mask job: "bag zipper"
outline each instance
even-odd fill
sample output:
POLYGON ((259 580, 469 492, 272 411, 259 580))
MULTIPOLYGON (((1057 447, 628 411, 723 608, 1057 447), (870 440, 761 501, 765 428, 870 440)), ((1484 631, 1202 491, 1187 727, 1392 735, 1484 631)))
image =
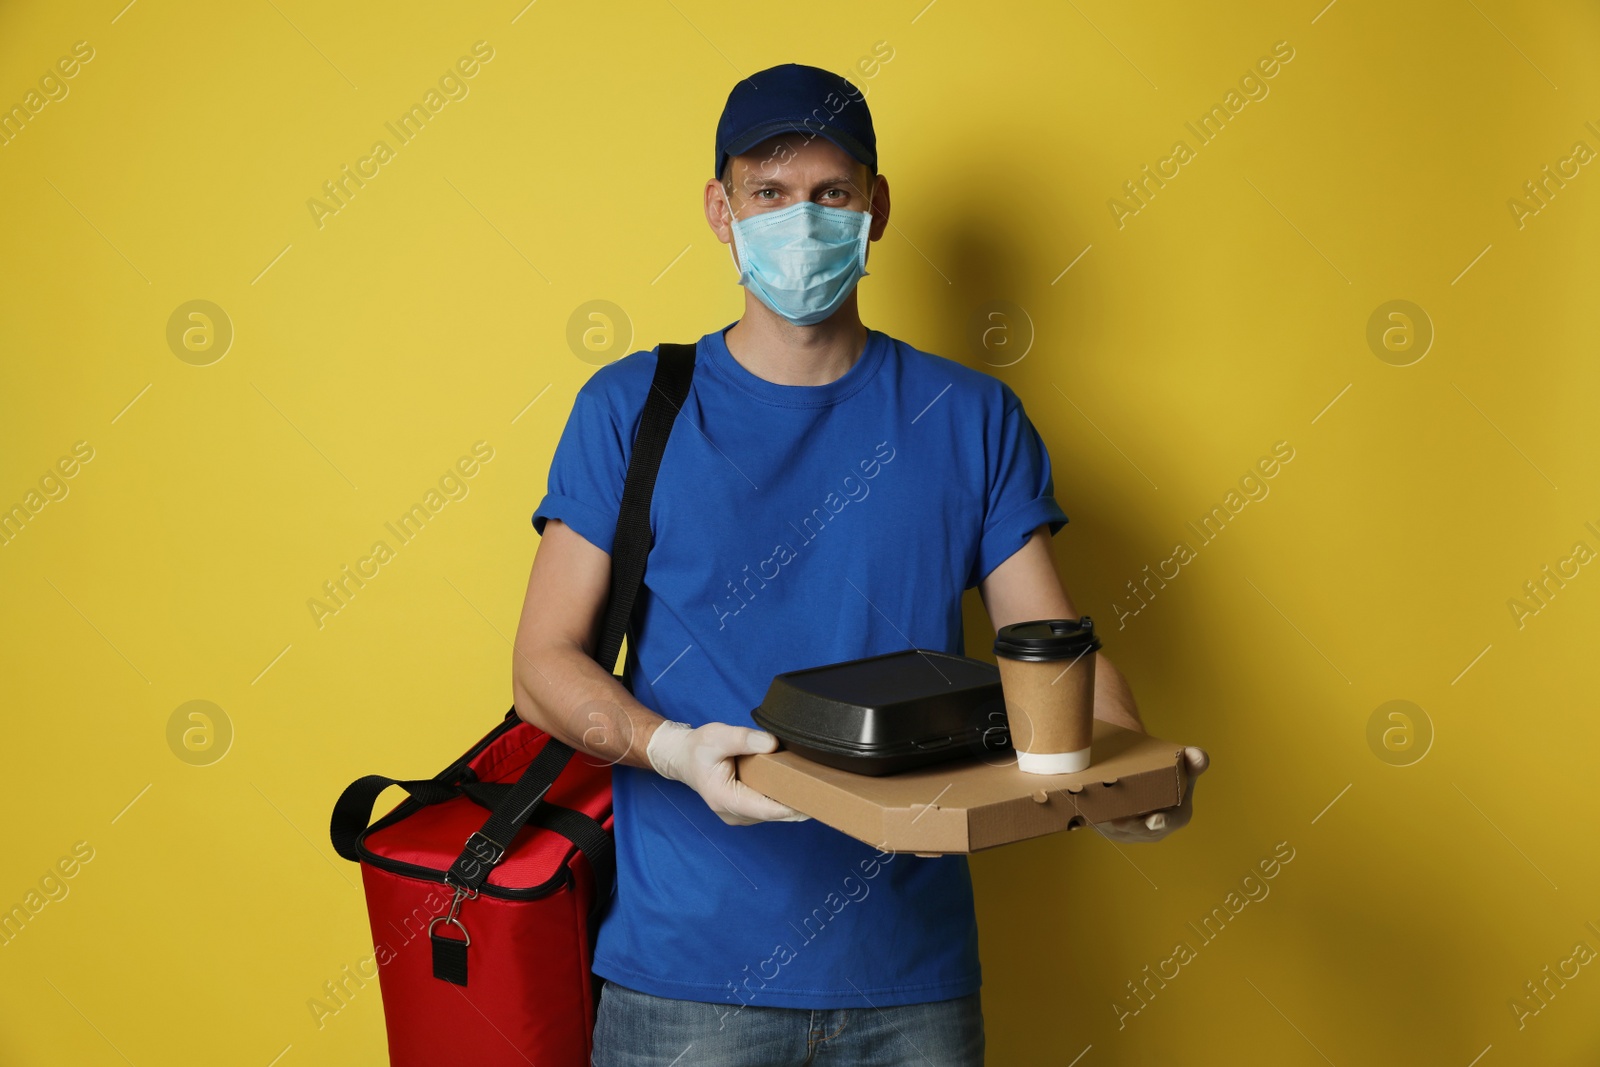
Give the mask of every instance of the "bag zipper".
MULTIPOLYGON (((356 850, 361 860, 381 870, 418 880, 445 885, 444 871, 378 855, 365 846, 365 835, 379 828, 376 824, 357 839, 356 850)), ((485 882, 479 890, 483 895, 508 900, 531 900, 551 895, 570 885, 573 877, 567 864, 577 846, 571 846, 556 875, 540 885, 519 889, 512 889, 485 882)))

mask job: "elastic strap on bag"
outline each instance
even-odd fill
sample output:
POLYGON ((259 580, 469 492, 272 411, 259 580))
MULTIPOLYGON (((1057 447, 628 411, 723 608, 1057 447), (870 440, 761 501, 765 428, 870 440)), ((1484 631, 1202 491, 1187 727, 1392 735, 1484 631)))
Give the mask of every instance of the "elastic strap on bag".
MULTIPOLYGON (((585 812, 554 804, 546 800, 540 804, 529 821, 566 838, 586 857, 593 877, 594 897, 590 911, 590 928, 596 925, 608 901, 615 873, 614 839, 600 822, 585 812)), ((503 802, 512 785, 507 783, 491 783, 468 781, 460 785, 459 792, 492 812, 503 802)))

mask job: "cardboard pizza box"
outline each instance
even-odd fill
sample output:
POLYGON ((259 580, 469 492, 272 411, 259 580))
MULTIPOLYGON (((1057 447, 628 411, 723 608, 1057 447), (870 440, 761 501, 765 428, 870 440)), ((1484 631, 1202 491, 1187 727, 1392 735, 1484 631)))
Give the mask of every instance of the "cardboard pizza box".
POLYGON ((1093 765, 1081 772, 1053 775, 1030 774, 1017 769, 1014 752, 987 759, 964 759, 883 776, 869 776, 822 765, 788 750, 737 757, 737 775, 743 783, 826 824, 885 851, 936 854, 966 853, 1181 804, 1188 787, 1183 745, 1094 720, 1093 765))

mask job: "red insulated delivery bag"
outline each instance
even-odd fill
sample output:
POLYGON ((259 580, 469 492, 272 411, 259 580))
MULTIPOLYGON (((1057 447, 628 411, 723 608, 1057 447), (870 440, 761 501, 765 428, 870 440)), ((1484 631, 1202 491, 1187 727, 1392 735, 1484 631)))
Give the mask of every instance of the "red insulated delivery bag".
MULTIPOLYGON (((593 929, 609 896, 612 871, 610 768, 581 754, 567 760, 527 825, 517 833, 503 858, 471 894, 445 880, 465 841, 483 826, 487 813, 553 739, 516 716, 514 711, 439 778, 415 784, 412 797, 354 838, 354 858, 360 862, 387 1026, 391 1065, 518 1064, 587 1065, 595 1007, 595 984, 589 968, 593 929), (443 800, 449 781, 460 791, 443 800)), ((380 783, 364 778, 351 787, 381 788, 380 783)))
MULTIPOLYGON (((610 764, 576 750, 520 718, 514 705, 502 722, 432 779, 400 780, 371 774, 348 785, 334 807, 330 832, 337 853, 360 864, 380 983, 392 1067, 588 1067, 600 980, 590 971, 595 935, 611 896, 614 869, 610 764), (373 804, 388 786, 401 786, 410 796, 369 827, 373 804)), ((595 659, 611 672, 632 614, 651 541, 649 509, 659 461, 694 372, 694 346, 663 344, 630 458, 613 547, 608 601, 595 659)))

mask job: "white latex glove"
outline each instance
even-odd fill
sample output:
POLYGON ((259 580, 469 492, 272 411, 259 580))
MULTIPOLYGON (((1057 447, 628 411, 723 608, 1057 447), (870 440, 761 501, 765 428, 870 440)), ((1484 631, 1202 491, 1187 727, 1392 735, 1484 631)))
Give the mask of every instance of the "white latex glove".
POLYGON ((646 754, 652 766, 661 776, 682 782, 696 791, 724 824, 745 825, 766 821, 806 821, 809 817, 750 788, 737 780, 734 757, 741 754, 771 752, 777 748, 777 738, 769 732, 714 721, 693 729, 684 723, 666 720, 653 732, 646 754))

